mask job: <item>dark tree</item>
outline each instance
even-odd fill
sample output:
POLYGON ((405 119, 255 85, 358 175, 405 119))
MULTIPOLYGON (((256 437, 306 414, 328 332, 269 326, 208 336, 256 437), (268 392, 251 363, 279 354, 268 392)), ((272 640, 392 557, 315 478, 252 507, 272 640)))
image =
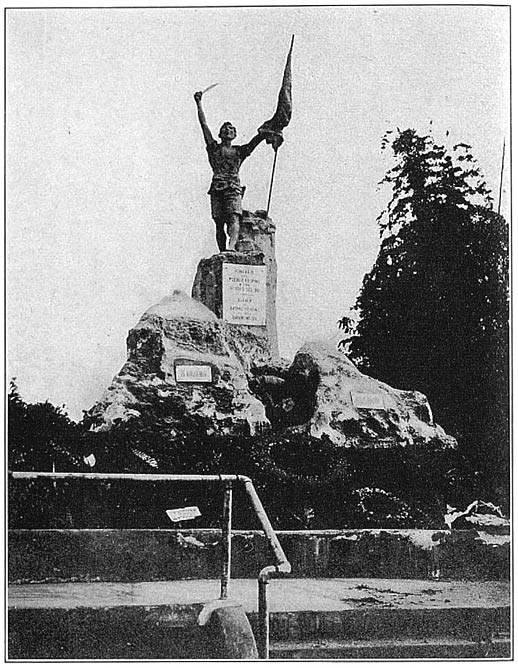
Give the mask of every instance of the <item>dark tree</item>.
POLYGON ((67 471, 77 469, 82 462, 84 430, 69 418, 63 408, 57 407, 47 401, 34 404, 27 403, 21 398, 16 383, 12 379, 8 394, 8 462, 10 470, 52 471, 53 466, 59 471, 67 471))
MULTIPOLYGON (((8 395, 7 435, 8 439, 8 466, 10 471, 69 471, 80 470, 85 466, 83 461, 85 436, 83 428, 68 418, 63 408, 57 407, 47 401, 34 404, 26 403, 21 397, 14 380, 10 384, 8 395)), ((8 512, 9 526, 23 528, 53 526, 73 526, 74 510, 81 502, 76 489, 67 489, 67 483, 37 480, 31 481, 23 480, 17 481, 9 480, 8 491, 9 495, 8 512)))
POLYGON ((381 182, 391 187, 392 198, 378 219, 381 237, 380 249, 373 268, 365 277, 355 307, 358 323, 355 331, 342 342, 347 352, 363 371, 396 387, 419 390, 428 396, 437 421, 458 438, 460 449, 482 473, 481 493, 494 494, 505 501, 508 469, 508 232, 506 221, 491 208, 491 197, 468 145, 458 143, 451 153, 427 136, 419 136, 413 129, 384 136, 382 147, 392 149, 396 163, 381 182))

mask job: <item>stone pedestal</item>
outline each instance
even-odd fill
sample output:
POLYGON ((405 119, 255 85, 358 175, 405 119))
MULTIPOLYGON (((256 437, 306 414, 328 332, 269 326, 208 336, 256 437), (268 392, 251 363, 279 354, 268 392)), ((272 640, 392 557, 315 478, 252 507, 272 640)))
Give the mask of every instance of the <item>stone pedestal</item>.
POLYGON ((224 252, 200 261, 192 288, 192 297, 203 304, 225 323, 228 341, 248 371, 253 366, 269 365, 277 362, 279 358, 276 319, 276 302, 277 270, 275 256, 275 224, 261 211, 254 213, 244 211, 237 250, 224 252))

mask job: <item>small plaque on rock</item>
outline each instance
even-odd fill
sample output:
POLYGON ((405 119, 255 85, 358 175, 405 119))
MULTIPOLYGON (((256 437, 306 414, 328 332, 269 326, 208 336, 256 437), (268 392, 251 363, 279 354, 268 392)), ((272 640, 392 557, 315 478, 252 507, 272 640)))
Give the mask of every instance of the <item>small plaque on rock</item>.
POLYGON ((204 383, 212 383, 212 369, 210 365, 182 364, 177 364, 175 367, 175 377, 177 382, 204 383))
POLYGON ((352 396, 353 403, 356 408, 365 409, 384 410, 385 408, 382 394, 362 392, 351 392, 352 396))
POLYGON ((223 268, 222 285, 223 299, 223 318, 227 323, 253 325, 266 325, 266 266, 224 263, 223 268))

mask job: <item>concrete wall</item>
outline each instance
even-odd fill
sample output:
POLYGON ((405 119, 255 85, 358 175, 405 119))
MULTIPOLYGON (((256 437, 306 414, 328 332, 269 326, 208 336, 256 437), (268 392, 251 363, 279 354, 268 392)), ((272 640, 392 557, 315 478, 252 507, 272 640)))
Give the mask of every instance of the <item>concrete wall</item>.
MULTIPOLYGON (((216 530, 94 530, 11 530, 8 534, 8 578, 11 583, 52 581, 142 581, 211 578, 218 578, 220 571, 220 532, 216 530)), ((335 530, 329 531, 291 531, 278 532, 279 539, 292 565, 294 575, 300 577, 365 577, 467 579, 499 580, 509 578, 509 536, 494 536, 488 540, 475 531, 391 530, 335 530)), ((274 562, 266 540, 259 531, 234 531, 232 545, 232 577, 257 577, 261 568, 274 562)))

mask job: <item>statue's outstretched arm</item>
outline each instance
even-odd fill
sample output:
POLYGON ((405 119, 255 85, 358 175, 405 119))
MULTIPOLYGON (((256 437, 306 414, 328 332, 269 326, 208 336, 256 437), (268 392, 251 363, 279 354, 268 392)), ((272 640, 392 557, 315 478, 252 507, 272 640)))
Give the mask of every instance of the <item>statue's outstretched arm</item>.
POLYGON ((264 133, 258 133, 246 144, 242 146, 243 151, 246 155, 250 155, 252 152, 266 137, 264 133))
POLYGON ((198 117, 206 144, 214 142, 212 134, 208 126, 205 115, 202 105, 202 92, 197 92, 193 95, 197 105, 198 117))
POLYGON ((273 134, 271 130, 260 127, 256 135, 246 144, 241 147, 243 153, 245 157, 251 154, 256 147, 264 140, 268 140, 273 134))
POLYGON ((283 143, 282 133, 270 130, 269 128, 261 126, 258 130, 257 134, 252 139, 250 142, 242 147, 245 156, 248 156, 264 139, 268 143, 273 145, 276 149, 283 143))

